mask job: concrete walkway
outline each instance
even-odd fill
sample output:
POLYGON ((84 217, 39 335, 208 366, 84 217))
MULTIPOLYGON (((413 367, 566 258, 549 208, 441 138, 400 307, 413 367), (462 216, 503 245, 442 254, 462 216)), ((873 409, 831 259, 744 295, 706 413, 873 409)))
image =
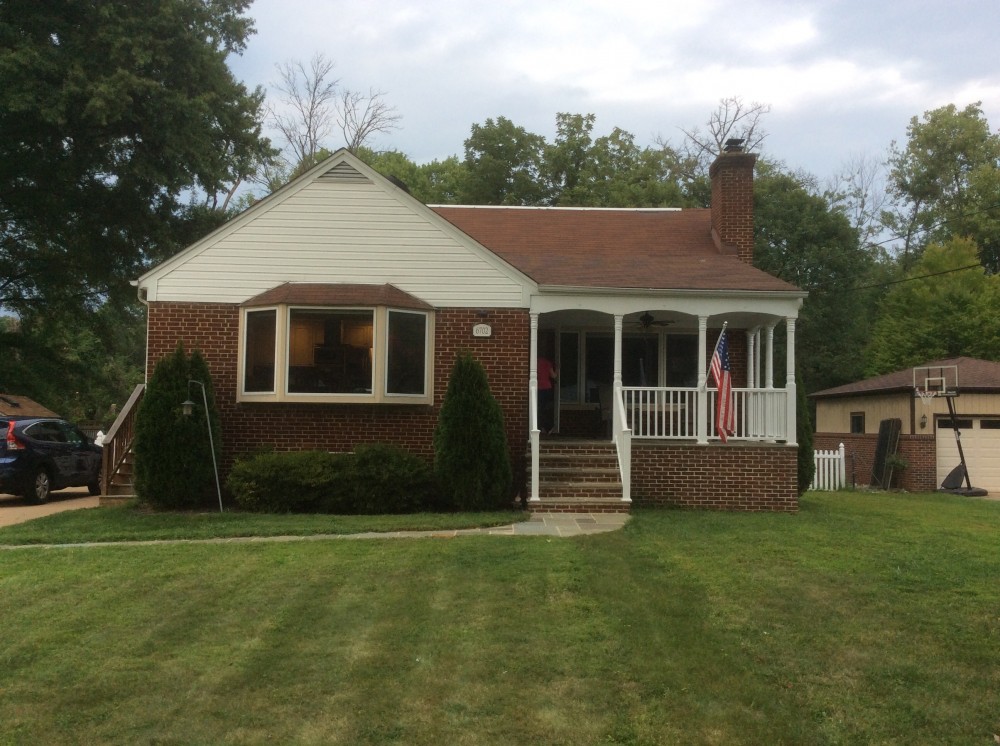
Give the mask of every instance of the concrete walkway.
MULTIPOLYGON (((425 538, 450 538, 473 535, 570 537, 602 533, 620 529, 629 521, 629 514, 621 513, 570 514, 566 513, 532 513, 527 521, 503 526, 462 529, 417 531, 373 532, 346 534, 325 534, 301 536, 241 537, 209 539, 185 539, 18 545, 0 545, 0 549, 65 548, 112 546, 134 546, 164 544, 246 543, 336 540, 425 538)), ((11 525, 65 510, 96 507, 98 498, 66 496, 70 498, 37 506, 20 504, 16 501, 0 500, 0 526, 11 525)))

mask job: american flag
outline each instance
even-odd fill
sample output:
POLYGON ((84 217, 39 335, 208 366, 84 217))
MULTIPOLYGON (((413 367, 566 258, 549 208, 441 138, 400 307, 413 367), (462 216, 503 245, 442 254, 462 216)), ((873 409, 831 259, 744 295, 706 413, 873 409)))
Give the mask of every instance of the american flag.
POLYGON ((718 389, 717 402, 716 428, 721 441, 726 444, 727 437, 735 432, 735 413, 732 402, 732 380, 726 332, 723 328, 710 364, 710 372, 718 389))

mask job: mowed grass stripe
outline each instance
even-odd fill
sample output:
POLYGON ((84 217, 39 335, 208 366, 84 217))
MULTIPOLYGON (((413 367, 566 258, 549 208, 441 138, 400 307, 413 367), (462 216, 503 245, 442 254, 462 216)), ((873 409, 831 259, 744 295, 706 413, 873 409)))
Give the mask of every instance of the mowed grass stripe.
POLYGON ((4 552, 0 574, 0 742, 259 743, 988 743, 1000 728, 1000 569, 1000 505, 952 498, 842 493, 806 496, 799 516, 639 511, 624 531, 573 539, 483 536, 427 540, 128 547, 4 552))

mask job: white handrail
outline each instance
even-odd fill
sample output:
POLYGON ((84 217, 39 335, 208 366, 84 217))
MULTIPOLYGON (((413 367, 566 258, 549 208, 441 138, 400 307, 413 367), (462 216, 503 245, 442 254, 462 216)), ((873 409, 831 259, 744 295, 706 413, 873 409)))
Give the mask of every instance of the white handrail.
POLYGON ((626 413, 623 402, 623 392, 620 384, 615 385, 613 399, 613 425, 614 437, 622 486, 622 502, 631 502, 630 492, 631 484, 631 447, 632 429, 628 426, 626 413))
POLYGON ((537 381, 532 380, 529 384, 529 438, 531 457, 531 479, 529 500, 535 502, 540 501, 539 468, 540 446, 540 432, 538 426, 538 396, 537 381))

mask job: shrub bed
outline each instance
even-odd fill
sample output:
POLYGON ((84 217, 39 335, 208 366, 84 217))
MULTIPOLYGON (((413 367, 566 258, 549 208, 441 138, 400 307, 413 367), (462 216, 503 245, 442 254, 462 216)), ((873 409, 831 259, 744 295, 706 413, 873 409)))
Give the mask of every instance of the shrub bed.
POLYGON ((360 445, 353 454, 333 454, 321 451, 262 453, 237 462, 230 473, 227 486, 241 508, 254 512, 287 513, 375 514, 404 513, 440 509, 440 503, 431 467, 421 459, 397 447, 383 444, 360 445))

